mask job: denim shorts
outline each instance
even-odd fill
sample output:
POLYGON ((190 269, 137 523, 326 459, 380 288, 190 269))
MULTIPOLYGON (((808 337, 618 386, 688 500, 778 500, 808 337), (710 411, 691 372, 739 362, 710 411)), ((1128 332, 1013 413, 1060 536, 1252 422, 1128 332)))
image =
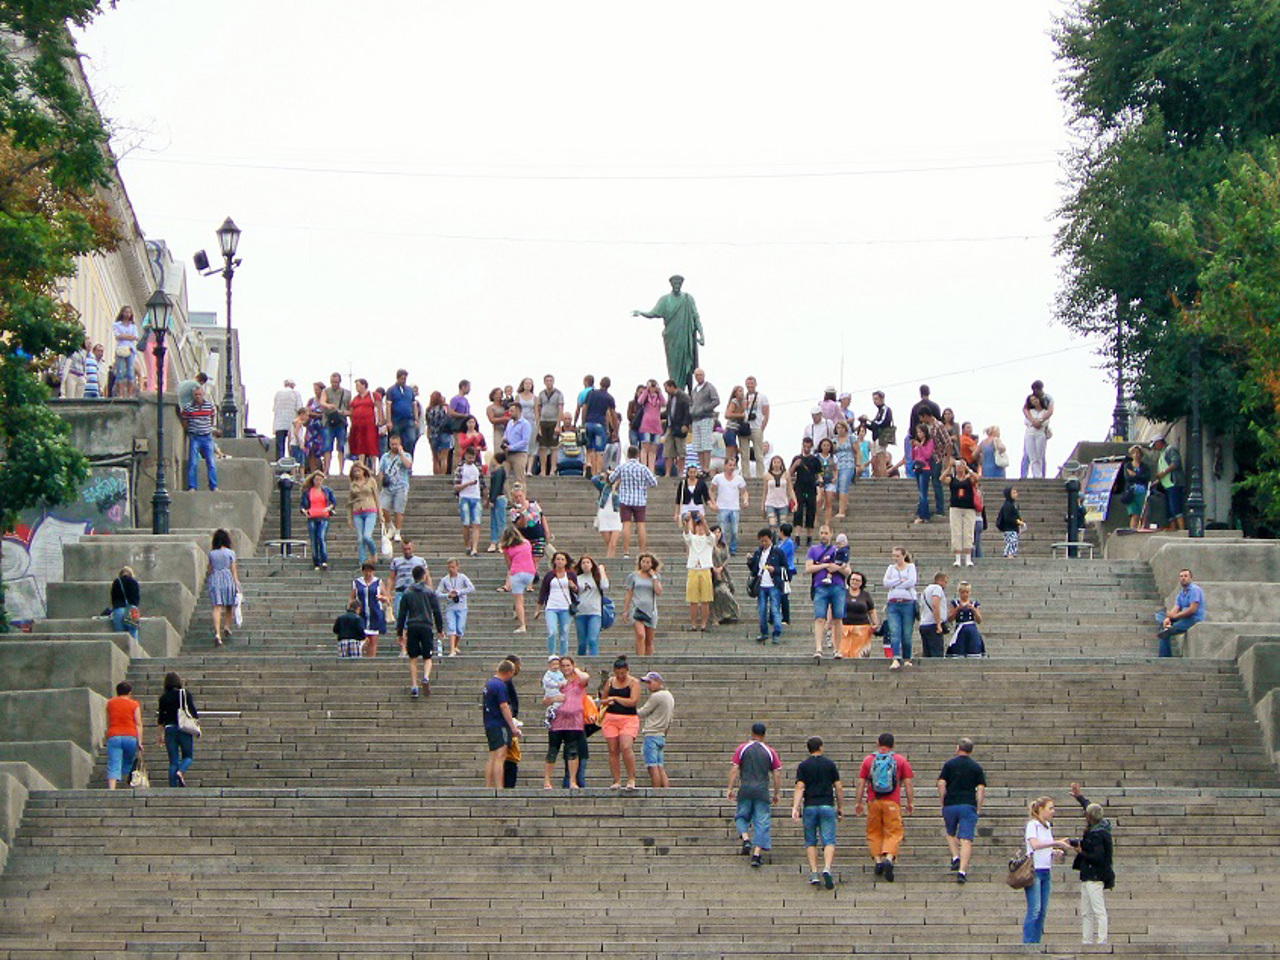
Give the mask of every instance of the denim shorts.
POLYGON ((825 620, 828 612, 837 620, 842 620, 845 614, 845 603, 847 595, 845 587, 835 583, 816 586, 814 592, 814 620, 825 620))
POLYGON ((829 805, 803 807, 802 818, 806 846, 835 846, 837 831, 837 814, 835 808, 829 805))
POLYGON ((969 805, 948 805, 943 808, 943 814, 946 831, 948 836, 970 841, 975 839, 977 825, 979 817, 976 807, 969 805))
POLYGON ((511 580, 511 592, 518 595, 526 592, 533 582, 534 574, 530 573, 513 573, 510 578, 511 580))
POLYGON ((481 502, 479 498, 472 498, 460 497, 458 503, 462 526, 478 526, 481 521, 481 502))
POLYGON ((639 432, 637 435, 639 442, 644 443, 656 444, 661 442, 662 434, 660 433, 639 432))
POLYGON ((585 444, 588 451, 595 452, 602 452, 605 448, 607 441, 607 436, 604 424, 596 423, 587 423, 585 426, 586 440, 585 444))
POLYGON ((644 764, 648 767, 665 767, 665 753, 666 737, 657 735, 645 735, 643 743, 643 756, 644 764))

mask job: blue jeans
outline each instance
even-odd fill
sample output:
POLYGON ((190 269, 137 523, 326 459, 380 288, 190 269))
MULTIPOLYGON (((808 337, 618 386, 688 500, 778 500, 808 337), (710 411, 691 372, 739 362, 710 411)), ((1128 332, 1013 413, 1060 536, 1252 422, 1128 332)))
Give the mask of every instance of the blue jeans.
POLYGON ((909 478, 914 478, 916 474, 915 464, 911 457, 911 453, 913 448, 913 443, 912 438, 908 437, 904 439, 904 467, 905 475, 909 478))
POLYGON ((888 633, 894 658, 912 659, 912 649, 914 620, 914 603, 909 602, 890 602, 885 605, 888 633))
POLYGON ((120 780, 131 772, 138 750, 139 743, 137 738, 132 736, 113 736, 107 740, 107 779, 112 780, 120 780))
POLYGON ((780 637, 782 630, 781 605, 781 591, 776 587, 766 587, 760 586, 758 593, 757 600, 759 624, 759 636, 763 637, 769 635, 769 621, 772 617, 773 631, 772 635, 775 640, 780 637))
POLYGON ((585 445, 588 452, 603 452, 607 443, 607 432, 604 423, 586 423, 585 428, 585 445))
POLYGON ((193 762, 193 753, 194 739, 193 735, 180 730, 175 724, 165 726, 165 742, 169 760, 169 787, 176 787, 181 785, 178 779, 178 773, 184 774, 193 762))
POLYGON ((1047 915, 1051 889, 1051 871, 1047 869, 1036 869, 1034 882, 1025 889, 1027 909, 1023 927, 1023 943, 1034 944, 1041 942, 1045 919, 1047 915))
POLYGON ((802 813, 802 819, 806 847, 824 846, 835 846, 837 836, 837 813, 835 807, 830 805, 819 805, 817 806, 804 806, 802 813))
POLYGON ((730 555, 736 555, 738 544, 740 521, 740 510, 720 510, 718 514, 720 522, 726 534, 730 555))
POLYGON ((930 520, 929 499, 929 474, 921 470, 914 473, 918 489, 917 517, 923 520, 930 520))
POLYGON ((419 438, 419 433, 416 423, 412 420, 402 420, 393 422, 392 433, 400 436, 404 450, 412 456, 419 438))
POLYGON ((327 542, 327 535, 329 520, 324 518, 319 519, 313 518, 308 520, 308 524, 313 558, 313 563, 317 566, 328 563, 327 542))
POLYGON ((507 497, 503 495, 496 498, 490 506, 490 542, 496 544, 504 531, 507 521, 507 497))
POLYGON ((138 631, 137 627, 127 621, 128 607, 119 607, 111 609, 111 617, 113 628, 116 632, 128 632, 132 637, 136 639, 138 635, 138 631))
POLYGON ((766 515, 769 525, 776 528, 783 522, 789 519, 791 515, 789 507, 771 507, 766 507, 766 515))
POLYGON ((753 845, 763 850, 771 850, 771 805, 768 799, 757 799, 739 798, 735 820, 739 835, 747 834, 750 829, 752 835, 753 845))
POLYGON ((1159 656, 1164 658, 1173 656, 1171 636, 1187 633, 1198 621, 1188 617, 1173 621, 1168 630, 1163 629, 1163 622, 1168 613, 1163 611, 1155 615, 1159 631, 1157 635, 1159 640, 1159 656))
POLYGON ((194 490, 198 488, 198 459, 202 456, 206 463, 209 490, 216 490, 218 485, 217 469, 215 464, 214 441, 212 435, 191 435, 189 439, 187 485, 189 490, 194 490))
POLYGON ((576 630, 578 638, 577 656, 598 656, 598 647, 602 618, 600 614, 578 614, 575 619, 576 630))
POLYGON ((359 562, 362 566, 367 557, 376 561, 378 549, 373 538, 377 523, 377 512, 359 513, 354 515, 354 521, 359 550, 359 562))
POLYGON ((445 634, 462 638, 465 634, 465 630, 469 611, 467 607, 459 605, 454 605, 447 608, 444 615, 445 634))
POLYGON ((973 558, 982 558, 983 556, 981 537, 985 525, 980 513, 976 519, 974 530, 974 548, 972 554, 973 558))
POLYGON ((841 621, 844 617, 847 594, 845 586, 834 584, 816 585, 814 592, 814 620, 826 620, 829 614, 837 621, 841 621))
POLYGON ((547 637, 548 655, 567 656, 570 626, 573 616, 566 610, 546 610, 545 614, 547 630, 547 637))

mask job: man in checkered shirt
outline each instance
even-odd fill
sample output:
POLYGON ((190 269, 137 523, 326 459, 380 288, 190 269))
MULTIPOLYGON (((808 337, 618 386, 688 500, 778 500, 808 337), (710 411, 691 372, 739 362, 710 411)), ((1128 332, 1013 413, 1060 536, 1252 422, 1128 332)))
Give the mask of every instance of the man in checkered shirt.
POLYGON ((631 445, 627 451, 627 460, 609 475, 609 482, 619 484, 618 493, 623 531, 624 557, 630 557, 631 527, 633 519, 637 527, 640 554, 646 552, 647 540, 645 519, 648 489, 657 486, 658 481, 652 471, 638 460, 639 448, 631 445))

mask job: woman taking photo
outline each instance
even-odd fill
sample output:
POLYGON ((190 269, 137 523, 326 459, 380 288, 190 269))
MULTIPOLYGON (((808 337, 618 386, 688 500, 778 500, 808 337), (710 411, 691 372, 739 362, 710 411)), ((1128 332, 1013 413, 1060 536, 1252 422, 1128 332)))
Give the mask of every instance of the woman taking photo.
POLYGON ((524 595, 532 584, 536 575, 537 569, 530 542, 513 526, 508 526, 504 531, 499 541, 499 546, 507 563, 508 571, 508 584, 498 588, 499 591, 509 591, 513 597, 513 612, 518 625, 513 633, 526 633, 526 614, 524 600, 524 595))
POLYGON ((373 539, 379 512, 379 482, 372 472, 361 463, 354 464, 349 473, 349 524, 356 534, 358 546, 358 561, 361 566, 367 561, 377 557, 377 548, 373 539))
POLYGON ((336 500, 332 490, 325 483, 325 476, 320 470, 309 474, 303 486, 300 497, 300 510, 307 518, 313 565, 316 570, 328 570, 327 535, 330 520, 336 507, 336 500))
POLYGON ((356 392, 351 402, 349 437, 350 455, 371 468, 380 456, 377 404, 373 395, 369 392, 368 381, 362 377, 354 380, 356 392))
POLYGON ((686 468, 684 481, 677 486, 676 493, 677 510, 674 519, 682 527, 689 516, 705 519, 709 494, 709 490, 706 481, 702 479, 697 465, 691 465, 686 468))
POLYGON ((1144 462, 1142 448, 1138 445, 1132 445, 1129 450, 1123 469, 1125 486, 1125 492, 1122 497, 1129 519, 1129 527, 1133 529, 1141 529, 1151 480, 1151 470, 1144 462))
POLYGON ((578 639, 577 652, 579 656, 597 656, 601 629, 604 592, 609 586, 608 576, 603 566, 597 565, 592 557, 584 554, 578 561, 574 568, 577 580, 578 609, 574 619, 578 639))
POLYGON ((1066 853, 1075 851, 1065 840, 1055 840, 1052 831, 1052 822, 1055 812, 1054 801, 1045 795, 1032 801, 1029 805, 1029 818, 1024 833, 1027 851, 1034 859, 1035 874, 1032 884, 1025 889, 1027 909, 1023 927, 1023 944, 1040 944, 1048 908, 1051 888, 1051 868, 1055 857, 1061 859, 1066 853))
POLYGON ((538 502, 528 498, 525 485, 518 482, 513 484, 509 509, 509 518, 511 523, 531 545, 535 562, 544 555, 547 542, 551 536, 549 525, 538 502))
POLYGON ((194 735, 180 729, 178 716, 180 709, 185 710, 194 719, 199 720, 199 714, 193 699, 185 688, 179 675, 173 671, 165 675, 163 692, 159 699, 157 720, 161 730, 161 742, 166 748, 169 761, 169 775, 168 782, 170 787, 186 787, 185 775, 193 761, 194 735))
POLYGON ((854 570, 849 576, 845 610, 842 625, 842 634, 836 658, 861 658, 869 655, 873 633, 880 626, 872 597, 865 587, 866 581, 865 574, 854 570))
POLYGON ((575 604, 578 591, 577 576, 571 568, 571 559, 565 552, 557 551, 551 558, 551 568, 541 583, 535 619, 545 612, 547 633, 548 656, 567 656, 570 627, 573 617, 571 609, 575 604))
POLYGON ((833 502, 836 496, 838 467, 832 440, 824 437, 819 443, 816 452, 822 468, 818 493, 822 524, 829 524, 833 514, 833 502))
POLYGON ((107 773, 108 789, 115 790, 120 779, 130 777, 135 760, 142 753, 142 732, 141 705, 129 696, 133 688, 127 681, 116 685, 116 696, 106 702, 107 727, 105 737, 107 756, 107 773))
POLYGON ((602 729, 609 749, 609 762, 613 780, 610 789, 618 790, 621 785, 621 762, 625 762, 627 773, 626 791, 635 791, 635 761, 633 743, 639 732, 639 718, 637 708, 640 695, 640 682, 630 675, 626 656, 620 656, 615 662, 613 675, 604 679, 600 703, 604 710, 602 729))
POLYGON ((762 499, 764 516, 767 523, 775 528, 781 523, 790 519, 796 503, 790 475, 782 456, 774 456, 770 459, 768 470, 763 479, 763 495, 762 499))
POLYGON ((231 548, 231 537, 225 529, 217 529, 213 535, 209 557, 209 569, 207 587, 212 613, 215 646, 223 646, 223 636, 231 637, 230 625, 233 621, 237 596, 241 592, 236 554, 231 548))
POLYGON ((904 663, 911 667, 912 646, 917 596, 916 592, 917 570, 908 551, 899 545, 893 549, 893 561, 886 569, 882 583, 888 591, 886 610, 889 637, 893 658, 889 669, 897 669, 904 663))
POLYGON ((652 655, 654 651, 655 633, 658 616, 657 601, 663 590, 660 575, 661 564, 651 553, 643 553, 638 557, 636 570, 628 575, 623 614, 624 618, 630 614, 632 618, 638 655, 652 655))
POLYGON ((646 385, 644 394, 640 399, 642 414, 640 421, 639 436, 641 454, 640 459, 642 463, 655 473, 658 451, 661 444, 663 432, 661 416, 664 404, 664 396, 656 380, 650 379, 646 385))
POLYGON ((565 678, 560 688, 564 700, 559 703, 550 725, 548 748, 545 768, 544 789, 552 789, 552 778, 562 745, 568 768, 568 790, 579 790, 578 775, 579 763, 587 748, 585 729, 585 698, 590 678, 589 674, 577 668, 573 658, 565 654, 559 662, 560 671, 565 678))
POLYGON ((359 603, 358 614, 362 621, 365 638, 362 654, 365 657, 376 657, 379 636, 387 632, 385 608, 391 601, 382 581, 374 575, 376 568, 374 560, 370 559, 363 562, 361 577, 353 580, 350 600, 359 603))
POLYGON ((836 439, 834 447, 837 473, 836 480, 836 491, 838 502, 835 519, 844 519, 847 514, 849 492, 855 480, 858 470, 858 441, 850 432, 849 423, 843 420, 836 423, 836 439))

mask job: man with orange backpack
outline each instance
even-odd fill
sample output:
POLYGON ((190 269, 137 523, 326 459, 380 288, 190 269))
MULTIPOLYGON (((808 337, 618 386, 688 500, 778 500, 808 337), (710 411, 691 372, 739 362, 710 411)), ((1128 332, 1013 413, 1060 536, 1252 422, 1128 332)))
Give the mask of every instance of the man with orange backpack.
POLYGON ((854 814, 860 817, 864 812, 863 802, 866 797, 867 833, 876 876, 882 876, 888 882, 894 882, 894 867, 898 850, 904 836, 900 793, 906 788, 906 814, 914 813, 914 788, 912 768, 905 757, 894 752, 894 735, 886 732, 878 737, 878 750, 864 759, 860 770, 854 814))

